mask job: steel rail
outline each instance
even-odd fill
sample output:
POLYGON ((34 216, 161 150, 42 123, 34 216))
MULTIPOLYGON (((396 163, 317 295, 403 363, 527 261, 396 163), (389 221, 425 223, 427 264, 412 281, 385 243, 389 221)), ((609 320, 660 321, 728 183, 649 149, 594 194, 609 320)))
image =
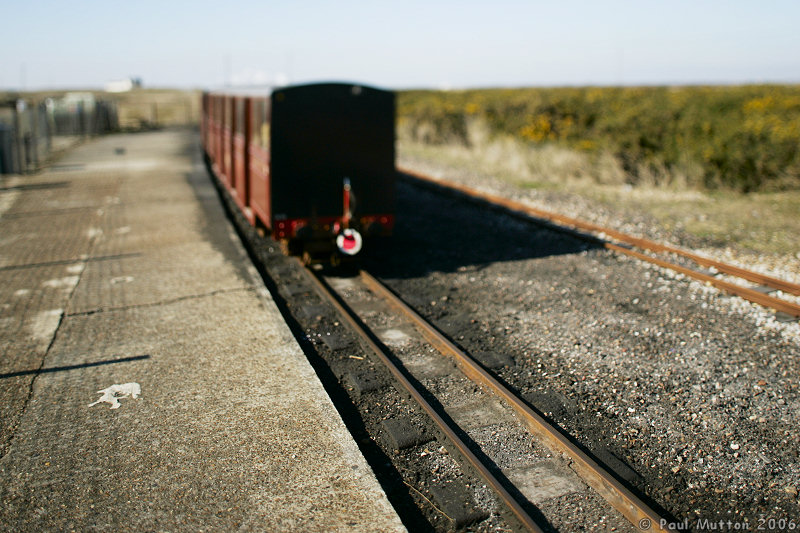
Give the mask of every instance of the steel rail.
POLYGON ((635 526, 643 530, 673 530, 661 528, 661 524, 667 524, 671 522, 660 515, 639 497, 621 483, 603 467, 571 441, 556 428, 531 408, 470 356, 459 348, 382 283, 366 272, 362 271, 361 276, 366 285, 375 293, 382 297, 411 320, 434 347, 444 354, 450 356, 468 377, 492 392, 511 407, 535 436, 556 454, 565 454, 572 462, 572 468, 596 491, 635 526))
MULTIPOLYGON (((712 267, 724 273, 774 288, 792 294, 800 295, 800 285, 758 273, 701 256, 685 250, 646 239, 631 236, 615 230, 567 216, 533 207, 520 202, 451 182, 443 182, 407 169, 399 169, 404 173, 418 180, 441 188, 454 190, 473 198, 477 198, 524 214, 581 230, 605 236, 635 247, 656 252, 672 253, 689 259, 705 267, 712 267)), ((800 305, 777 298, 752 289, 718 279, 707 274, 667 261, 655 258, 618 245, 601 238, 602 245, 608 249, 635 257, 681 273, 758 304, 800 318, 800 305)))
POLYGON ((741 297, 752 302, 800 318, 800 305, 776 298, 752 289, 734 284, 677 264, 663 260, 611 243, 604 243, 604 246, 608 249, 640 259, 677 272, 712 285, 718 288, 741 297))
POLYGON ((339 315, 368 346, 388 369, 397 381, 413 398, 434 422, 458 451, 469 463, 500 498, 527 530, 535 532, 543 532, 541 528, 517 500, 508 491, 501 482, 475 454, 413 384, 399 367, 392 360, 386 352, 384 347, 377 343, 353 312, 344 306, 328 287, 326 283, 308 269, 303 269, 321 297, 333 305, 339 315))

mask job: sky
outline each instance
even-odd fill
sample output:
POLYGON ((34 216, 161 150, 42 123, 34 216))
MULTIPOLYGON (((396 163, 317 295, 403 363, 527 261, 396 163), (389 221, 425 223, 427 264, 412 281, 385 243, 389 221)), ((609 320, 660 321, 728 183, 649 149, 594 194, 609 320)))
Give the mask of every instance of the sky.
POLYGON ((234 85, 270 85, 331 80, 352 81, 391 89, 549 86, 777 83, 800 83, 800 2, 793 0, 740 1, 682 0, 451 1, 261 0, 257 1, 109 0, 65 1, 9 0, 0 11, 0 90, 29 90, 103 87, 108 81, 134 77, 142 78, 144 86, 213 89, 234 85))

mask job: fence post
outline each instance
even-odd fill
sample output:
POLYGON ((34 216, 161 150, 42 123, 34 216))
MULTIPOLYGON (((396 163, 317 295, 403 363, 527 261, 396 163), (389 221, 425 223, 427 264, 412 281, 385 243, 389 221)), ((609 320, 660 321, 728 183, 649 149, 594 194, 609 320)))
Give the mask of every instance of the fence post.
POLYGON ((46 144, 47 148, 48 156, 52 153, 52 138, 54 134, 54 124, 51 120, 51 100, 47 99, 42 105, 42 110, 44 114, 44 125, 46 132, 46 144))
POLYGON ((32 146, 32 160, 34 165, 34 169, 38 169, 39 165, 39 130, 40 106, 38 102, 31 107, 31 124, 32 146))
POLYGON ((24 173, 24 160, 25 162, 24 145, 22 135, 22 130, 21 115, 25 108, 25 101, 19 98, 14 109, 14 142, 16 146, 16 165, 12 165, 12 172, 24 173))
POLYGON ((88 136, 87 126, 85 112, 84 108, 83 101, 79 101, 77 104, 77 108, 78 114, 77 113, 78 120, 79 132, 82 137, 88 136))

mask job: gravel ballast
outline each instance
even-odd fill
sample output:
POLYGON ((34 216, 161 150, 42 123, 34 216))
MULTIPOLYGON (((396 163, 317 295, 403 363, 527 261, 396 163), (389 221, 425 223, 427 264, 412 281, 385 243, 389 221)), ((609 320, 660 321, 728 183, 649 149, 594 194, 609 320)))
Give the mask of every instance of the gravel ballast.
MULTIPOLYGON (((779 323, 769 311, 673 273, 587 244, 566 234, 547 229, 403 183, 399 188, 398 220, 394 246, 370 266, 403 297, 471 353, 497 352, 513 359, 514 365, 497 370, 498 375, 599 457, 611 456, 627 467, 626 478, 679 521, 687 520, 691 529, 703 529, 703 521, 728 520, 757 529, 762 521, 800 518, 797 496, 800 485, 800 433, 795 415, 800 407, 800 329, 797 322, 779 323)), ((531 193, 485 181, 482 177, 449 175, 467 185, 522 200, 531 193)), ((686 246, 643 221, 620 220, 612 226, 655 239, 686 246)), ((585 205, 566 206, 562 204, 541 206, 606 224, 614 213, 585 217, 585 205)), ((762 268, 788 280, 795 260, 768 258, 762 268)), ((749 268, 760 267, 747 255, 749 268)))

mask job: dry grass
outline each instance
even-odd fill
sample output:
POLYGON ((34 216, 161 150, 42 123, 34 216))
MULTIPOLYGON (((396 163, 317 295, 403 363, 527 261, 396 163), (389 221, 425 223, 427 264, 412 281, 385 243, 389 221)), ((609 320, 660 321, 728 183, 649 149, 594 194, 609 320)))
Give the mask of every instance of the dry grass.
POLYGON ((156 127, 194 125, 198 123, 200 110, 200 91, 186 90, 154 89, 140 89, 124 93, 106 94, 102 97, 117 101, 120 125, 124 129, 134 129, 156 127))
POLYGON ((606 203, 629 210, 638 208, 653 217, 668 230, 678 229, 723 247, 732 245, 757 252, 793 256, 800 260, 800 191, 740 194, 731 192, 684 194, 659 190, 643 191, 619 191, 605 192, 599 195, 606 203))
POLYGON ((505 180, 526 188, 557 188, 562 182, 579 183, 589 180, 611 184, 624 182, 624 172, 612 157, 594 156, 552 144, 531 145, 509 135, 493 135, 481 120, 468 121, 467 128, 468 143, 424 144, 411 140, 418 137, 399 127, 398 134, 400 151, 425 159, 438 160, 454 166, 465 166, 486 174, 497 175, 505 180))
POLYGON ((414 141, 415 136, 404 130, 402 126, 398 129, 398 146, 401 153, 432 161, 439 161, 455 167, 471 168, 483 174, 493 175, 523 188, 560 190, 593 184, 608 185, 624 185, 627 175, 616 158, 607 153, 591 154, 550 143, 533 145, 510 135, 492 134, 482 120, 474 119, 467 123, 468 143, 426 144, 414 141))
POLYGON ((654 174, 648 183, 640 183, 636 188, 626 185, 626 173, 612 156, 592 156, 584 152, 548 144, 530 145, 508 137, 491 137, 479 123, 469 125, 470 147, 462 143, 433 145, 414 142, 401 128, 398 141, 399 160, 424 161, 432 167, 445 167, 466 173, 490 176, 520 188, 579 197, 623 216, 641 213, 667 230, 687 233, 716 248, 734 247, 755 252, 800 258, 800 191, 766 192, 745 194, 732 191, 706 191, 684 187, 684 178, 674 168, 671 175, 657 174, 670 172, 665 169, 651 170, 654 174))
POLYGON ((530 145, 552 144, 597 158, 613 156, 626 171, 625 180, 631 185, 658 186, 679 186, 684 183, 708 189, 728 189, 746 192, 757 191, 800 190, 800 85, 745 85, 747 86, 518 88, 451 91, 403 91, 398 94, 398 121, 413 140, 430 144, 460 143, 469 146, 470 123, 481 119, 496 136, 509 136, 530 145))

